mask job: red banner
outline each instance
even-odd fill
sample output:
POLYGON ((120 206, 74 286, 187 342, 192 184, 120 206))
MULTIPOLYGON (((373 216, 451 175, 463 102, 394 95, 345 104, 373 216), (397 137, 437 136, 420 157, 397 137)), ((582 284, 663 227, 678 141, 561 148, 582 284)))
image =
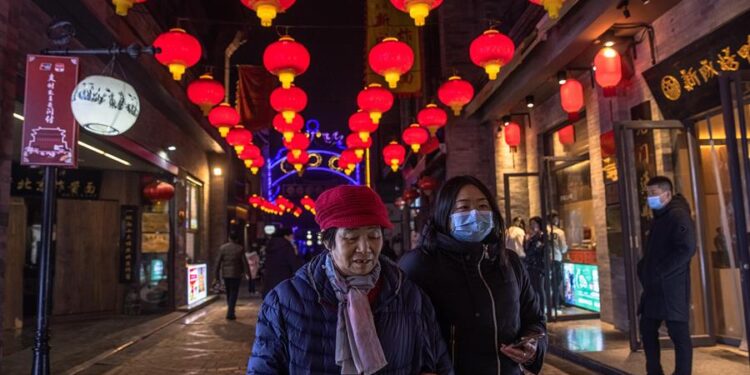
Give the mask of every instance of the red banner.
POLYGON ((269 98, 272 91, 278 86, 278 82, 277 78, 266 71, 264 67, 260 66, 246 65, 238 65, 237 109, 241 117, 241 123, 249 130, 254 131, 270 127, 275 113, 270 104, 269 98))
POLYGON ((71 109, 71 95, 78 81, 79 61, 78 57, 64 57, 29 55, 27 57, 23 130, 22 139, 21 164, 39 166, 58 166, 72 168, 77 168, 77 150, 78 128, 71 109))

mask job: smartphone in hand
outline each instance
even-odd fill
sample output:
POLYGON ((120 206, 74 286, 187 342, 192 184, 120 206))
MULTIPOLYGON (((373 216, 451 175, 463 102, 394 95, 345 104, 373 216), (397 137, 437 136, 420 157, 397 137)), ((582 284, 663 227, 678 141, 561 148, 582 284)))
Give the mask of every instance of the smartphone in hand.
POLYGON ((511 345, 512 347, 516 348, 520 348, 524 347, 527 343, 534 341, 535 342, 541 339, 546 336, 545 333, 537 333, 531 335, 522 337, 511 345))

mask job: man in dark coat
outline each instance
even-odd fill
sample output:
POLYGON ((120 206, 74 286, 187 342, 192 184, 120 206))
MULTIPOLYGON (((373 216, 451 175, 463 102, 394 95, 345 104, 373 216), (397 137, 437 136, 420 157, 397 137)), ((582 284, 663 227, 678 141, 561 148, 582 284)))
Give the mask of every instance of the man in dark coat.
POLYGON ((215 263, 215 274, 217 278, 221 275, 225 284, 227 296, 227 302, 228 308, 226 318, 230 320, 235 320, 235 308, 238 297, 241 279, 244 274, 247 278, 250 274, 249 267, 245 257, 243 248, 239 243, 239 236, 235 231, 229 233, 229 241, 220 247, 218 257, 215 263))
POLYGON ((690 208, 685 198, 679 194, 673 194, 673 187, 669 177, 657 176, 647 182, 648 203, 655 216, 650 227, 644 256, 638 264, 638 274, 643 290, 639 311, 641 316, 640 327, 647 365, 647 374, 664 374, 660 362, 659 329, 662 322, 666 322, 669 335, 675 346, 675 374, 680 375, 690 374, 692 365, 692 346, 689 326, 690 314, 690 261, 696 250, 695 227, 691 217, 690 208))
POLYGON ((283 281, 292 277, 295 273, 303 264, 302 259, 297 256, 295 249, 292 243, 293 239, 293 235, 291 230, 287 228, 280 228, 269 241, 266 246, 266 257, 264 265, 263 278, 263 298, 265 298, 266 294, 283 281))

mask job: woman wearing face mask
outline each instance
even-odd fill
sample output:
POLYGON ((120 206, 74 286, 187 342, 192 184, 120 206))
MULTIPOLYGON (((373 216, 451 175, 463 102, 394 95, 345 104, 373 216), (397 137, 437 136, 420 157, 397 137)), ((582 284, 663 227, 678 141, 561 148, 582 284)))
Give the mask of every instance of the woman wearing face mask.
POLYGON ((430 297, 435 307, 441 331, 451 353, 456 374, 476 375, 493 374, 513 375, 522 373, 521 365, 529 372, 538 373, 541 369, 547 344, 545 319, 525 270, 516 254, 504 249, 503 223, 496 204, 488 189, 476 177, 460 176, 448 180, 439 190, 430 222, 426 225, 421 247, 404 255, 399 265, 430 297))
POLYGON ((247 374, 440 374, 453 374, 447 349, 439 331, 433 308, 428 297, 414 284, 407 279, 395 264, 380 255, 383 244, 382 228, 392 228, 387 211, 378 195, 366 186, 339 186, 323 193, 316 201, 316 220, 323 232, 323 242, 328 251, 315 257, 298 271, 294 277, 281 283, 267 295, 261 308, 256 329, 256 337, 248 367, 247 374))

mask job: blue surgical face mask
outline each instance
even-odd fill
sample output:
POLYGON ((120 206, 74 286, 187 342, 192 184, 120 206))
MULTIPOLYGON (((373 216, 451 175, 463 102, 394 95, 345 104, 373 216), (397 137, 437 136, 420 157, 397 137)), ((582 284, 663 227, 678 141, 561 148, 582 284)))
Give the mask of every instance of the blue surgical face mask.
POLYGON ((658 210, 663 208, 664 204, 662 203, 660 195, 656 195, 658 196, 649 196, 648 195, 647 200, 649 207, 653 210, 658 210))
POLYGON ((466 242, 480 242, 494 229, 494 221, 492 211, 486 211, 470 210, 472 211, 455 213, 451 215, 451 236, 458 240, 466 242))

